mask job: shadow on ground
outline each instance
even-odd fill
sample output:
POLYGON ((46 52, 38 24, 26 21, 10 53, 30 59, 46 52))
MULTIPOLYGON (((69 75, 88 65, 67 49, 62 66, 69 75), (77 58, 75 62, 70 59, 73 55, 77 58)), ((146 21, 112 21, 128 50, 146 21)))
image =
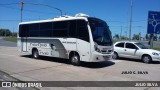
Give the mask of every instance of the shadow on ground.
MULTIPOLYGON (((105 61, 101 62, 81 62, 81 65, 78 67, 94 68, 92 69, 97 68, 102 68, 111 66, 115 64, 114 62, 110 61, 105 61)), ((59 58, 49 57, 42 56, 38 59, 37 60, 41 60, 53 62, 65 64, 71 65, 71 64, 68 59, 63 59, 59 58)), ((30 58, 33 60, 35 60, 37 59, 32 59, 32 56, 30 55, 21 55, 21 57, 30 58)))

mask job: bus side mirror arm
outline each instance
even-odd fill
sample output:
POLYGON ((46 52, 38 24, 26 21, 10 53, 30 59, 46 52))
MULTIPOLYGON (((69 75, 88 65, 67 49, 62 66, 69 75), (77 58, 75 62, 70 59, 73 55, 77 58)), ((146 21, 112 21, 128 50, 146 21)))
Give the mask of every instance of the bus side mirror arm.
POLYGON ((55 45, 51 44, 50 45, 50 46, 52 50, 55 45))

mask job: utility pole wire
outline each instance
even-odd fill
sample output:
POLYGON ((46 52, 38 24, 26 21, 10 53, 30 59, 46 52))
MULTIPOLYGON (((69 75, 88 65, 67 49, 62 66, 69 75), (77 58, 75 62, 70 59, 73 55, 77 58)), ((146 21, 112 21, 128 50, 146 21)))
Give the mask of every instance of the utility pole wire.
POLYGON ((0 4, 1 5, 9 5, 20 4, 18 3, 10 3, 6 4, 0 4))
POLYGON ((27 2, 28 3, 20 2, 20 6, 21 14, 21 23, 22 21, 22 13, 24 5, 25 4, 40 5, 45 6, 52 8, 53 8, 59 11, 62 17, 62 10, 59 9, 55 7, 50 6, 46 4, 35 3, 31 3, 27 2))
MULTIPOLYGON (((27 9, 23 9, 23 11, 28 12, 34 13, 45 14, 60 14, 58 13, 46 12, 39 11, 27 9)), ((2 7, 0 4, 0 7, 9 8, 9 9, 18 10, 19 12, 19 8, 10 7, 6 6, 3 5, 2 7)))
POLYGON ((27 4, 38 5, 46 6, 57 10, 59 11, 61 16, 62 16, 62 10, 58 8, 51 6, 46 4, 36 3, 24 2, 24 4, 27 4))
MULTIPOLYGON (((62 10, 58 8, 45 4, 37 3, 24 2, 20 2, 20 3, 12 3, 4 4, 0 4, 0 6, 12 5, 19 4, 23 4, 21 3, 25 4, 40 5, 43 6, 47 6, 47 7, 55 9, 59 11, 61 16, 62 16, 62 10)), ((30 11, 32 10, 27 10, 30 11)), ((14 9, 15 9, 15 8, 14 7, 14 9)), ((50 14, 51 14, 51 13, 50 12, 50 14)))

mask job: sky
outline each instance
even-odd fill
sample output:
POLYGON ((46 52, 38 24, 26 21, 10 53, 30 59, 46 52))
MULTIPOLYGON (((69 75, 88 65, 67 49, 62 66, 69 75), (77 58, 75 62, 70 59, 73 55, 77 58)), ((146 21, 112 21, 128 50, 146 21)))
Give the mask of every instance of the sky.
MULTIPOLYGON (((84 13, 90 16, 99 18, 105 21, 106 21, 109 26, 113 36, 116 34, 120 34, 122 30, 122 35, 125 36, 129 36, 130 16, 130 0, 1 0, 0 5, 0 28, 5 28, 9 29, 13 32, 17 32, 18 30, 18 25, 20 21, 20 5, 19 3, 23 1, 24 3, 24 7, 22 15, 23 17, 23 21, 43 20, 60 16, 60 12, 53 8, 51 8, 41 5, 36 5, 30 4, 28 3, 40 4, 44 4, 61 9, 63 12, 63 14, 66 14, 70 16, 73 16, 78 13, 84 13)), ((142 36, 143 38, 147 32, 147 27, 148 11, 160 11, 160 0, 133 0, 132 25, 132 35, 141 32, 142 36)))

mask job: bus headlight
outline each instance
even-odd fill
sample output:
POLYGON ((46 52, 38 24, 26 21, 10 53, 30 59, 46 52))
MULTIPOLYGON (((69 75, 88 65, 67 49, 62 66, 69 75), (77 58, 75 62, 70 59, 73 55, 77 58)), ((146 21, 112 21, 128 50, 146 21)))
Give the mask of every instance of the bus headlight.
POLYGON ((101 52, 99 48, 95 45, 94 44, 95 51, 99 52, 100 53, 101 52))

